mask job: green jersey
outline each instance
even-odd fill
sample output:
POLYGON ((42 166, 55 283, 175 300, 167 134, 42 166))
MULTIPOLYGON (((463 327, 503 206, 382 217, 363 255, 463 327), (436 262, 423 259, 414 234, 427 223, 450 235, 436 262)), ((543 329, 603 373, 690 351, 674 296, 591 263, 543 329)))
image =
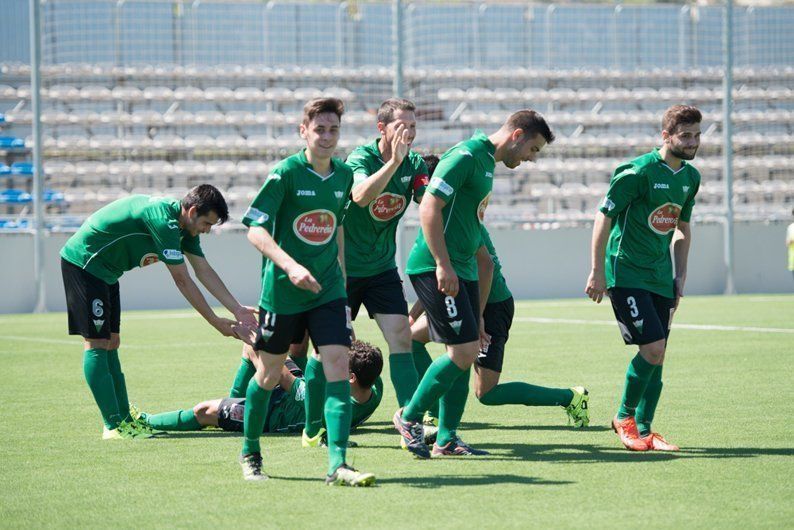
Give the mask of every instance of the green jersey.
MULTIPOLYGON (((476 281, 478 277, 475 255, 481 244, 480 226, 483 220, 492 189, 495 161, 494 157, 495 147, 484 133, 478 130, 471 138, 454 146, 442 156, 430 181, 426 191, 447 202, 442 211, 445 243, 455 272, 463 280, 476 281)), ((421 228, 409 257, 406 270, 407 274, 418 274, 436 270, 436 263, 429 249, 421 228)))
POLYGON ((352 410, 351 423, 351 429, 355 429, 370 418, 379 405, 381 401, 383 393, 383 381, 379 376, 371 388, 371 397, 364 403, 358 403, 351 397, 352 410))
POLYGON ((116 283, 123 273, 137 267, 143 267, 159 261, 174 265, 184 263, 183 252, 203 257, 198 236, 192 236, 178 225, 181 208, 179 200, 153 197, 145 195, 133 195, 109 203, 91 215, 69 239, 61 250, 61 257, 111 285, 116 283))
MULTIPOLYGON (((399 220, 404 214, 411 199, 419 202, 428 180, 428 169, 422 157, 410 150, 384 189, 369 205, 362 207, 351 201, 344 222, 346 271, 349 276, 360 277, 373 276, 397 267, 395 259, 396 249, 396 232, 399 220)), ((378 148, 378 139, 357 148, 348 156, 347 165, 353 170, 355 186, 377 172, 385 165, 378 148)))
POLYGON ((325 177, 314 171, 304 152, 300 151, 278 163, 269 174, 259 192, 244 215, 243 222, 247 227, 260 226, 268 230, 279 247, 309 271, 323 288, 318 294, 294 286, 285 272, 263 256, 262 289, 259 306, 277 314, 293 314, 305 311, 346 295, 344 282, 338 259, 337 231, 352 187, 352 173, 342 160, 332 158, 332 172, 325 177))
POLYGON ((506 281, 501 272, 502 267, 489 234, 484 224, 481 227, 482 243, 488 251, 494 264, 494 268, 491 288, 487 302, 489 304, 501 302, 510 298, 512 294, 507 286, 506 281))
POLYGON ((618 167, 615 171, 600 211, 613 220, 606 250, 605 265, 607 288, 618 287, 641 288, 669 298, 674 297, 673 271, 670 247, 674 232, 679 221, 689 222, 700 182, 700 174, 694 167, 684 161, 677 172, 666 164, 657 149, 618 167))

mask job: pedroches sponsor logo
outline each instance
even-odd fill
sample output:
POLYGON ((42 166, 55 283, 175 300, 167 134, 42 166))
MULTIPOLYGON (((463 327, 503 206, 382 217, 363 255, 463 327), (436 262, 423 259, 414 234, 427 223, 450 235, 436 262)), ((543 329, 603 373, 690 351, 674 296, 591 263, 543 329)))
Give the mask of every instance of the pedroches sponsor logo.
POLYGON ((665 183, 654 183, 654 189, 669 189, 669 185, 665 183))
POLYGON ((313 190, 297 190, 296 195, 299 196, 316 196, 316 192, 313 190))
POLYGON ((372 217, 378 221, 387 221, 394 218, 403 212, 406 206, 406 201, 404 196, 388 192, 382 194, 369 204, 369 211, 372 217))
POLYGON ((155 253, 146 253, 141 259, 139 265, 141 267, 145 267, 159 261, 158 255, 155 253))
POLYGON ((322 209, 317 209, 300 215, 296 218, 293 224, 293 230, 297 237, 304 242, 311 245, 323 245, 329 242, 332 238, 335 232, 336 226, 336 217, 334 213, 328 210, 322 209))
POLYGON ((438 190, 448 196, 451 196, 454 191, 452 187, 447 183, 438 177, 432 177, 430 180, 429 187, 438 190))
POLYGON ((665 235, 674 230, 677 225, 682 206, 669 202, 660 206, 651 213, 648 218, 648 224, 652 231, 660 235, 665 235))
POLYGON ((184 256, 183 255, 181 251, 176 249, 164 249, 163 252, 163 256, 167 259, 173 260, 180 259, 184 256))
POLYGON ((487 208, 491 194, 492 193, 488 193, 483 199, 478 206, 477 211, 477 216, 480 223, 484 223, 485 212, 487 208))

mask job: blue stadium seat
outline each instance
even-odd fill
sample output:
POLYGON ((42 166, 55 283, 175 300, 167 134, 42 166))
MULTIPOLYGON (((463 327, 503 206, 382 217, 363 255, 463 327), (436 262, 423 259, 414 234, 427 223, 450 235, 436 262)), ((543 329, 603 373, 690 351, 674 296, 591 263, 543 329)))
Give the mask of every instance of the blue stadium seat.
POLYGON ((5 115, 4 113, 0 113, 0 124, 5 123, 5 115))
POLYGON ((43 190, 43 199, 45 203, 53 203, 57 204, 62 203, 65 201, 64 193, 59 191, 50 189, 43 190))
POLYGON ((20 138, 12 137, 0 137, 0 148, 5 149, 20 149, 25 147, 25 143, 24 139, 20 138))
POLYGON ((26 204, 32 202, 32 197, 30 193, 17 189, 7 189, 0 191, 0 204, 26 204))
POLYGON ((11 168, 8 166, 4 164, 0 164, 0 176, 4 176, 12 174, 11 173, 11 168))
POLYGON ((29 162, 16 162, 11 165, 11 174, 15 175, 32 176, 34 173, 33 163, 29 162))

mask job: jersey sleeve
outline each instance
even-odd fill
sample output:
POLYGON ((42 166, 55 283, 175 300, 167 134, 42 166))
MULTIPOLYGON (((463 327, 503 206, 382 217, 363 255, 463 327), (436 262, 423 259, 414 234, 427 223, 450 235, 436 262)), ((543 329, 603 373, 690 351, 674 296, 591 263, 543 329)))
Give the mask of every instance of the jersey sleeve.
POLYGON ((286 185, 284 171, 279 171, 277 167, 268 176, 251 204, 246 211, 242 220, 244 225, 249 227, 258 226, 267 228, 271 226, 284 198, 286 185))
POLYGON ((355 184, 354 177, 350 177, 348 183, 345 188, 344 194, 345 200, 342 205, 339 212, 338 216, 338 225, 342 226, 345 220, 350 206, 352 201, 351 196, 352 189, 355 184))
POLYGON ((699 190, 700 181, 699 174, 696 182, 690 191, 690 193, 685 202, 680 213, 679 218, 680 220, 688 223, 690 221, 693 208, 696 202, 695 197, 699 190))
POLYGON ((181 248, 184 253, 188 253, 200 257, 204 257, 204 254, 201 248, 200 244, 200 240, 198 235, 194 236, 187 235, 183 235, 181 243, 181 248))
POLYGON ((181 249, 182 245, 181 239, 182 235, 178 220, 169 216, 168 208, 166 204, 162 204, 154 205, 145 209, 142 218, 144 224, 152 237, 158 256, 159 260, 169 265, 176 265, 184 263, 184 257, 181 249))
POLYGON ((630 203, 642 195, 643 192, 645 179, 632 165, 622 165, 617 168, 612 178, 607 192, 600 206, 599 210, 608 217, 614 217, 626 209, 630 203))
POLYGON ((427 186, 426 191, 448 203, 452 200, 457 192, 464 184, 472 173, 476 163, 472 154, 464 149, 458 149, 456 152, 442 158, 427 186))
POLYGON ((367 157, 362 153, 355 149, 348 157, 345 163, 351 170, 353 174, 353 185, 358 185, 371 175, 369 167, 367 163, 367 157))
POLYGON ((429 171, 425 162, 420 158, 415 166, 414 175, 412 185, 413 202, 419 203, 429 183, 429 171))

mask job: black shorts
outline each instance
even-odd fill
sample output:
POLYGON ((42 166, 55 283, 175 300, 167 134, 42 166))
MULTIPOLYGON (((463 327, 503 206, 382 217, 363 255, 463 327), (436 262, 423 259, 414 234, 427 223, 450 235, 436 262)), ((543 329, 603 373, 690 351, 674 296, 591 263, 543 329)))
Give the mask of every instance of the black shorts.
POLYGON ((645 345, 668 338, 676 299, 664 297, 644 289, 635 288, 613 287, 609 292, 611 303, 625 344, 645 345))
POLYGON ((432 341, 450 345, 461 344, 479 341, 479 299, 478 282, 459 279, 460 288, 456 297, 447 296, 438 290, 435 271, 410 276, 410 280, 419 299, 424 307, 428 318, 430 337, 432 341))
POLYGON ((374 314, 391 314, 408 315, 408 308, 401 278, 396 268, 372 276, 364 277, 347 277, 347 290, 348 304, 351 310, 352 319, 355 320, 362 304, 366 307, 370 318, 374 318, 374 314))
POLYGON ((104 281, 62 258, 61 263, 62 274, 65 292, 68 318, 69 335, 80 335, 88 339, 111 339, 111 333, 120 333, 120 298, 118 282, 110 286, 104 281))
POLYGON ((316 348, 327 345, 337 345, 350 346, 352 328, 346 298, 339 298, 301 313, 291 314, 277 314, 269 312, 260 307, 259 316, 259 326, 254 349, 280 355, 287 352, 291 343, 302 343, 306 330, 316 348))
MULTIPOLYGON (((244 428, 245 398, 223 398, 220 403, 218 409, 218 427, 229 432, 243 432, 244 428)), ((263 428, 263 433, 269 433, 269 420, 273 411, 288 394, 280 386, 276 386, 273 390, 270 397, 266 418, 263 428)))
POLYGON ((481 348, 477 360, 477 365, 500 373, 502 370, 505 346, 508 338, 514 315, 514 299, 511 297, 503 301, 487 304, 483 314, 485 330, 491 337, 491 343, 485 348, 481 348))

